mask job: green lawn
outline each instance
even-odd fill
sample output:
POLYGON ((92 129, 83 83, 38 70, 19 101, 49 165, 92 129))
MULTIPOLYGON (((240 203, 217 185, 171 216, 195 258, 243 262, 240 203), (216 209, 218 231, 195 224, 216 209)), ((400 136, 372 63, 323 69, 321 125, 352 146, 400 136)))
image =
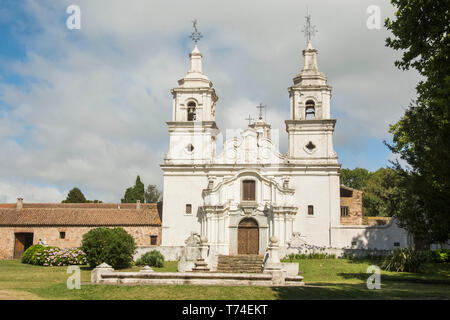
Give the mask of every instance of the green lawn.
MULTIPOLYGON (((45 267, 22 264, 19 260, 0 261, 0 299, 221 299, 329 299, 450 299, 450 264, 430 264, 425 274, 382 272, 381 278, 382 288, 378 290, 368 290, 366 286, 367 276, 366 272, 368 265, 380 263, 376 261, 352 261, 344 259, 308 259, 298 261, 300 265, 300 271, 305 279, 306 287, 246 287, 240 286, 230 287, 208 286, 130 286, 90 285, 90 270, 82 266, 82 284, 80 290, 67 290, 66 285, 67 276, 66 267, 45 267)), ((177 262, 166 262, 165 268, 155 268, 156 271, 176 271, 177 262)), ((138 270, 140 268, 133 268, 122 271, 138 270)))

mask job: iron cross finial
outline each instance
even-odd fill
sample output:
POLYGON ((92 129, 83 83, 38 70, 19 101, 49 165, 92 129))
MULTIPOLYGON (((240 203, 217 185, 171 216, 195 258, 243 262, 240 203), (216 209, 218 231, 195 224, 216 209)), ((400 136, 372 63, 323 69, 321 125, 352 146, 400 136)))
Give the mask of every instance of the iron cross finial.
POLYGON ((248 120, 249 122, 249 127, 251 125, 251 121, 255 119, 251 118, 251 115, 249 115, 249 117, 244 120, 248 120))
POLYGON ((305 35, 307 43, 308 44, 313 36, 314 36, 316 32, 318 32, 315 25, 311 25, 311 16, 308 12, 308 8, 307 10, 306 21, 306 25, 305 25, 303 30, 302 31, 305 35))
POLYGON ((190 36, 189 36, 197 45, 197 43, 203 36, 202 37, 201 32, 198 31, 197 26, 198 21, 197 20, 193 20, 192 22, 194 30, 190 36))
POLYGON ((255 107, 259 109, 259 120, 262 120, 262 110, 267 107, 261 103, 257 106, 255 107))

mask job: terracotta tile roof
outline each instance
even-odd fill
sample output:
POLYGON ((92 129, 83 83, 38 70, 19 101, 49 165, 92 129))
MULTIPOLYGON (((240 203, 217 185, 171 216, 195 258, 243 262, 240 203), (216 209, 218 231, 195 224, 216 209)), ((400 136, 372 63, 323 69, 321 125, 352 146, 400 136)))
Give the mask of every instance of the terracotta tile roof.
POLYGON ((141 209, 137 210, 135 204, 41 204, 24 204, 22 210, 16 210, 15 204, 11 207, 0 206, 0 226, 103 226, 161 226, 160 211, 161 206, 155 204, 141 204, 141 209))

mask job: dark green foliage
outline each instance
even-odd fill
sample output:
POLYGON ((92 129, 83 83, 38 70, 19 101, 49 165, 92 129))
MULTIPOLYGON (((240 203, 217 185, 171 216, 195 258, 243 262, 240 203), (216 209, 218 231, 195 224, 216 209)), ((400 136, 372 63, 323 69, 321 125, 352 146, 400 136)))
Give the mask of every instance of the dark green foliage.
POLYGON ((138 199, 141 203, 144 203, 145 199, 144 194, 145 196, 145 193, 144 184, 141 182, 139 174, 136 179, 135 185, 133 187, 127 188, 123 198, 121 200, 122 203, 136 203, 138 199))
POLYGON ((164 266, 164 257, 159 251, 155 250, 153 250, 153 251, 145 253, 141 258, 137 259, 136 264, 136 265, 140 266, 144 266, 147 265, 151 267, 156 267, 160 268, 164 266))
POLYGON ((62 203, 86 203, 87 201, 84 195, 79 188, 76 187, 69 191, 66 200, 63 200, 62 203))
POLYGON ((101 228, 92 229, 83 236, 81 249, 86 253, 86 257, 89 264, 93 268, 104 262, 112 266, 113 268, 118 269, 129 267, 133 260, 133 255, 135 251, 135 243, 133 237, 126 232, 123 228, 113 228, 99 227, 101 228))
POLYGON ((400 249, 394 249, 385 259, 381 267, 386 271, 403 272, 413 272, 418 273, 424 271, 424 264, 429 261, 429 255, 426 253, 428 252, 416 250, 412 248, 404 248, 400 249))
POLYGON ((399 177, 398 172, 390 168, 380 168, 369 177, 364 188, 362 189, 363 193, 363 212, 365 216, 373 216, 392 217, 397 210, 400 200, 400 193, 398 189, 399 185, 399 177))
POLYGON ((415 236, 433 242, 446 242, 450 237, 450 144, 448 140, 450 132, 450 0, 418 0, 414 1, 400 0, 391 0, 392 4, 396 7, 395 20, 387 19, 385 25, 394 37, 386 39, 387 46, 402 51, 402 59, 396 62, 396 66, 405 70, 414 68, 424 77, 417 87, 417 99, 406 110, 404 116, 389 129, 393 136, 392 141, 388 146, 392 152, 398 154, 409 166, 404 168, 398 162, 394 163, 396 169, 400 172, 401 182, 402 201, 395 215, 404 227, 415 236))

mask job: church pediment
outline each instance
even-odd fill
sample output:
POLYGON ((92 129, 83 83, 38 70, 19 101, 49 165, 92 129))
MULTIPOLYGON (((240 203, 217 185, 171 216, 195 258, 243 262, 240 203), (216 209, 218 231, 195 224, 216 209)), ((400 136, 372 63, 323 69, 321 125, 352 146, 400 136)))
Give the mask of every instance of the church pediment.
POLYGON ((214 160, 214 163, 219 164, 275 164, 282 163, 286 160, 283 155, 279 153, 278 149, 271 140, 257 135, 259 134, 252 128, 248 128, 241 133, 239 137, 234 137, 225 141, 222 153, 217 156, 214 160))

